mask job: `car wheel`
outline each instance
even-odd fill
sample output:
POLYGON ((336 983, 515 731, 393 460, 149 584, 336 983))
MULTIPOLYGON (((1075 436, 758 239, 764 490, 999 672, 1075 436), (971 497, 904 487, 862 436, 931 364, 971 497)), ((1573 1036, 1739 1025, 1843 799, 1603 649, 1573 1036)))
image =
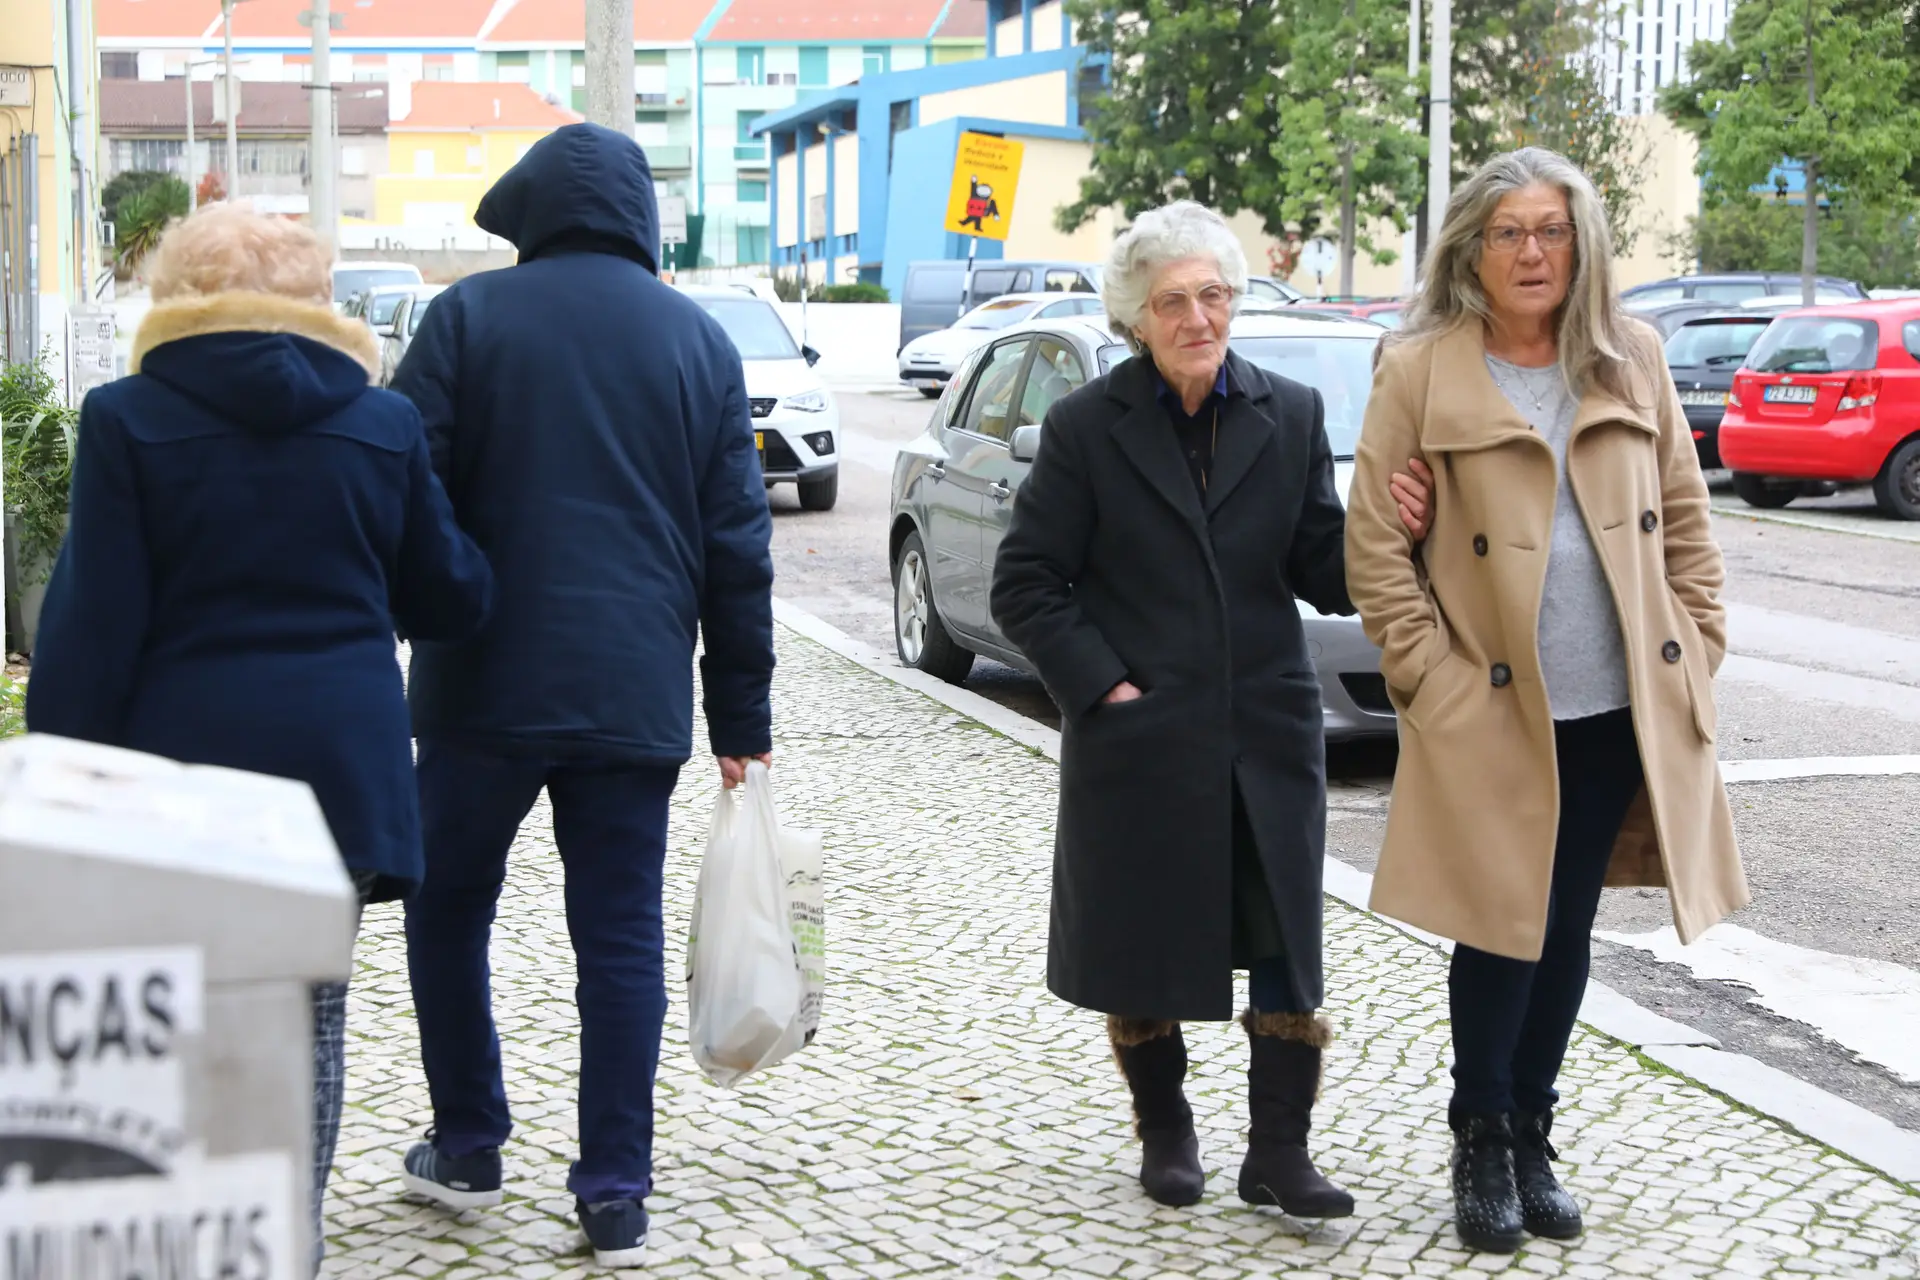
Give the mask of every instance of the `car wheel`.
POLYGON ((837 470, 822 479, 797 482, 798 499, 803 510, 818 512, 830 511, 835 505, 837 500, 838 475, 837 470))
POLYGON ((964 680, 973 666, 975 655, 958 645, 947 631, 935 605, 931 587, 929 566, 920 534, 910 532, 900 548, 894 567, 894 616, 897 654, 904 665, 956 685, 964 680))
POLYGON ((942 388, 927 388, 923 387, 919 389, 922 396, 928 399, 939 399, 942 393, 942 388))
POLYGON ((1790 482, 1774 482, 1755 474, 1735 472, 1732 477, 1733 487, 1737 496, 1750 507, 1761 509, 1779 509, 1787 506, 1801 494, 1800 485, 1790 482))
POLYGON ((1881 510, 1891 517, 1906 520, 1920 520, 1920 436, 1906 441, 1892 452, 1874 482, 1874 493, 1881 510))

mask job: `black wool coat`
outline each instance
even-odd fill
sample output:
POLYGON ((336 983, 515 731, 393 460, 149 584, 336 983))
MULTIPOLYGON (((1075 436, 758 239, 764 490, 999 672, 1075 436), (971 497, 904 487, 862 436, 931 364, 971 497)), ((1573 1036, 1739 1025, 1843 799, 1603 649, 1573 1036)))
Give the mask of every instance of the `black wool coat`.
POLYGON ((1299 998, 1316 1007, 1323 998, 1321 943, 1326 791, 1320 689, 1294 597, 1330 614, 1353 614, 1344 575, 1344 516, 1318 392, 1228 355, 1231 394, 1220 414, 1216 457, 1205 496, 1197 490, 1178 447, 1150 359, 1134 358, 1054 404, 997 558, 990 605, 1002 630, 1033 663, 1064 715, 1048 973, 1049 988, 1068 1002, 1105 1013, 1156 1019, 1225 1020, 1233 1016, 1233 792, 1240 790, 1299 998), (1137 701, 1105 706, 1102 696, 1124 678, 1144 690, 1137 701))

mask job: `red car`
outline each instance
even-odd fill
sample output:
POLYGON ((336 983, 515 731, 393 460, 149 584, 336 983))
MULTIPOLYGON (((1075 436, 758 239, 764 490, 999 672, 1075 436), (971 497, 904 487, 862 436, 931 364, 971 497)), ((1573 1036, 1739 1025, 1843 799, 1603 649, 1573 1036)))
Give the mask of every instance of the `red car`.
POLYGON ((1365 299, 1321 300, 1306 299, 1292 305, 1292 309, 1330 312, 1358 317, 1390 329, 1398 328, 1406 303, 1392 299, 1365 299))
POLYGON ((1808 492, 1832 492, 1836 486, 1871 483, 1880 509, 1899 519, 1920 520, 1920 298, 1831 305, 1788 312, 1774 319, 1749 352, 1734 380, 1718 435, 1721 459, 1732 470, 1736 493, 1751 506, 1777 509, 1808 492))

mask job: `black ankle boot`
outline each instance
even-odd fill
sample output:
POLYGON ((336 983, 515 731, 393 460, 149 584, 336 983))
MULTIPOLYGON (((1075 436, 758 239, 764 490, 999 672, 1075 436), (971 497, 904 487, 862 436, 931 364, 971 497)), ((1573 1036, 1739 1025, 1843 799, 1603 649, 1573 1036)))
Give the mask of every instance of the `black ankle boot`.
POLYGON ((1518 1112, 1511 1117, 1516 1187, 1525 1230, 1533 1235, 1554 1240, 1571 1240, 1582 1233, 1582 1218, 1579 1206, 1554 1176, 1550 1163, 1559 1157, 1549 1140, 1553 1117, 1551 1111, 1536 1113, 1518 1112))
POLYGON ((1250 1039, 1249 1100, 1251 1119, 1248 1150, 1239 1175, 1238 1192, 1248 1204, 1277 1207, 1294 1218, 1323 1219, 1347 1217, 1355 1210, 1352 1196, 1323 1176, 1314 1165, 1306 1147, 1312 1108, 1318 1096, 1323 1048, 1331 1041, 1331 1030, 1325 1019, 1309 1014, 1263 1014, 1248 1010, 1241 1019, 1250 1039))
POLYGON ((1510 1255, 1522 1244, 1525 1232, 1515 1178, 1513 1144, 1508 1118, 1503 1114, 1454 1114, 1449 1119, 1455 1136, 1451 1164, 1457 1235, 1471 1250, 1510 1255))
POLYGON ((1141 1185, 1150 1198, 1163 1205, 1183 1207, 1197 1203, 1203 1195, 1204 1177, 1192 1112, 1182 1089, 1188 1061, 1179 1023, 1109 1017, 1108 1028, 1114 1055, 1131 1090, 1138 1134, 1142 1144, 1141 1185))

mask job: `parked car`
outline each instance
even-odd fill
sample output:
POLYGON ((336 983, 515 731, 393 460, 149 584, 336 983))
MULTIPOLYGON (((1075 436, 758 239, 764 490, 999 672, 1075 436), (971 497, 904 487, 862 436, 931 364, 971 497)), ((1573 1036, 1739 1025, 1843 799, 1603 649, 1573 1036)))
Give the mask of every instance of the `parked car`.
POLYGON ((1255 275, 1249 277, 1247 290, 1243 302, 1243 309, 1269 309, 1294 305, 1301 301, 1304 295, 1284 282, 1272 277, 1255 275))
POLYGON ((1351 316, 1390 329, 1398 328, 1407 305, 1404 301, 1395 299, 1342 300, 1319 300, 1307 299, 1297 304, 1299 309, 1351 316))
POLYGON ((813 368, 820 358, 816 350, 799 344, 774 305, 734 288, 680 286, 683 291, 720 323, 742 358, 756 443, 768 489, 779 483, 795 483, 801 507, 809 511, 829 511, 838 499, 838 411, 834 396, 813 368))
POLYGON ((1628 305, 1629 312, 1637 318, 1655 327, 1663 339, 1669 339, 1685 324, 1703 317, 1724 315, 1740 309, 1734 304, 1699 301, 1682 301, 1643 307, 1628 305))
POLYGON ((1098 293, 1101 268, 1090 263, 1026 261, 948 259, 910 263, 901 295, 899 351, 919 336, 945 328, 983 302, 1013 293, 1098 293))
POLYGON ((364 261, 342 261, 332 268, 333 298, 336 308, 342 307, 356 295, 376 287, 391 285, 418 285, 424 281, 418 268, 407 263, 364 261))
POLYGON ((1782 508, 1814 486, 1825 488, 1870 483, 1880 509, 1897 519, 1920 520, 1920 299, 1863 302, 1793 311, 1772 320, 1735 377, 1720 431, 1720 455, 1732 471, 1736 493, 1751 506, 1782 508))
POLYGON ((408 291, 399 302, 393 313, 388 329, 381 342, 382 368, 381 385, 389 385, 433 299, 446 290, 444 286, 423 286, 408 291))
POLYGON ((1020 293, 1001 296, 973 309, 949 327, 918 336, 900 351, 898 358, 901 381, 920 390, 927 398, 937 398, 964 357, 991 338, 995 332, 1030 319, 1054 319, 1072 316, 1104 316, 1103 304, 1097 295, 1020 293))
POLYGON ((1673 331, 1665 342, 1665 357, 1692 433, 1701 467, 1708 470, 1721 467, 1717 435, 1735 374, 1750 349, 1771 322, 1769 317, 1724 309, 1692 317, 1673 331))
MULTIPOLYGON (((904 664, 952 682, 963 682, 979 654, 1032 671, 990 617, 988 594, 996 556, 1039 441, 1045 414, 1051 403, 1131 356, 1102 320, 1090 316, 1032 320, 995 333, 963 361, 924 434, 900 450, 894 467, 889 544, 897 653, 904 664)), ((1285 314, 1242 314, 1232 323, 1231 348, 1256 365, 1320 389, 1343 501, 1372 379, 1372 357, 1383 332, 1377 326, 1345 317, 1285 314)), ((1304 603, 1299 605, 1320 673, 1329 739, 1394 734, 1397 726, 1379 667, 1379 654, 1354 618, 1325 617, 1304 603)))
MULTIPOLYGON (((1799 273, 1731 272, 1675 277, 1639 285, 1622 291, 1622 302, 1634 309, 1681 301, 1698 301, 1737 304, 1747 300, 1772 296, 1799 297, 1802 285, 1799 273)), ((1866 291, 1856 282, 1837 277, 1816 276, 1816 290, 1862 299, 1867 297, 1866 291)))
POLYGON ((411 296, 416 289, 424 286, 413 284, 376 286, 357 293, 343 305, 342 314, 349 318, 359 319, 375 332, 376 336, 384 339, 390 332, 395 312, 404 298, 411 296))

